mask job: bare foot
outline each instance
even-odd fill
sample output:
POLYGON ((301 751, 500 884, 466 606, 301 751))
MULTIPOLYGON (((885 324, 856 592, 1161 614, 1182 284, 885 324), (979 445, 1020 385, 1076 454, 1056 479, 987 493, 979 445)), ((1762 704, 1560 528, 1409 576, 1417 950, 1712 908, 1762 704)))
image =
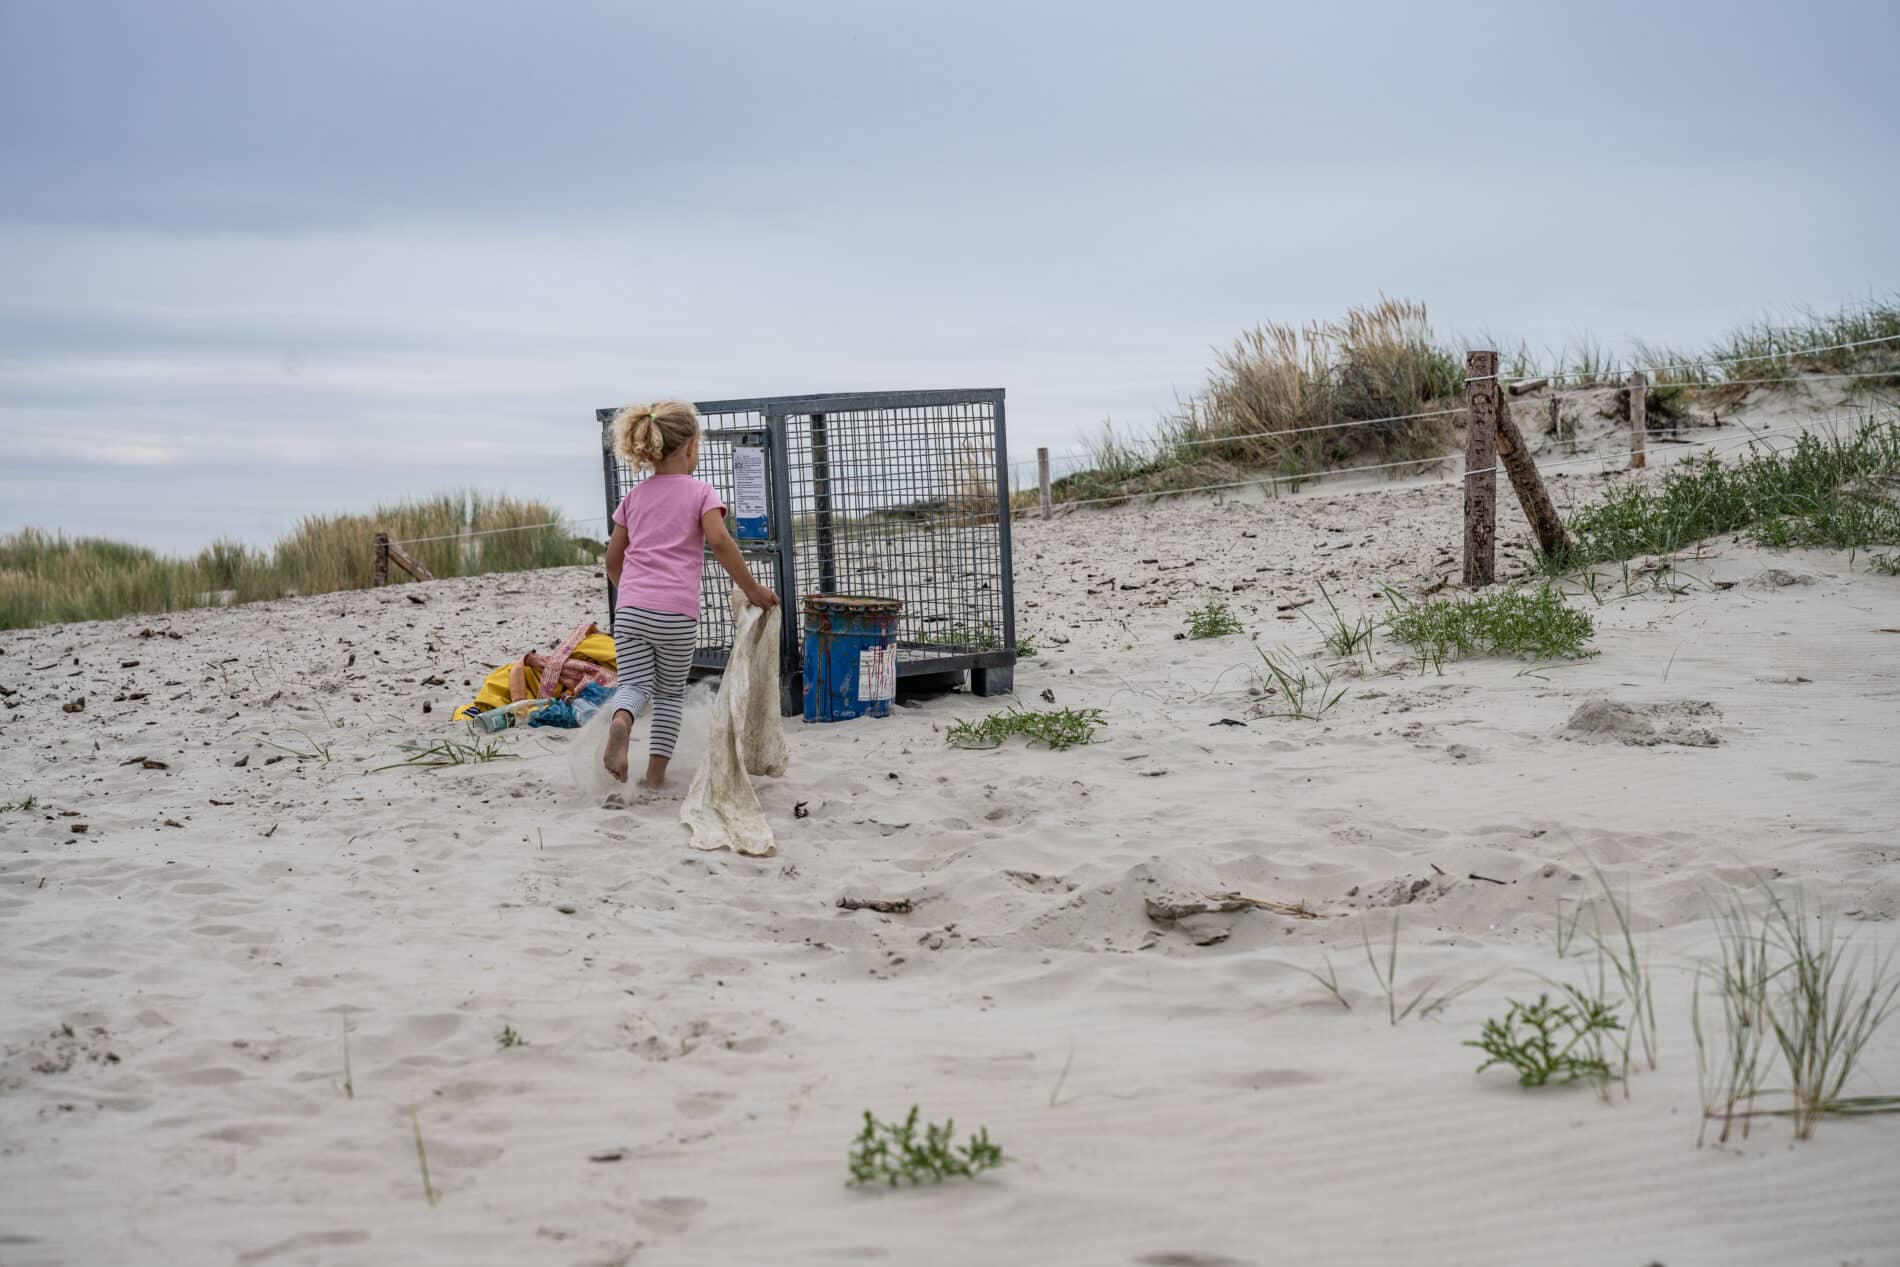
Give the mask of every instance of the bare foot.
POLYGON ((605 768, 614 779, 623 783, 627 780, 629 756, 628 749, 633 720, 630 714, 623 710, 616 713, 612 720, 606 744, 603 763, 605 768))
POLYGON ((659 757, 650 757, 646 776, 644 782, 646 787, 652 790, 659 790, 664 786, 665 778, 669 762, 669 758, 659 757))

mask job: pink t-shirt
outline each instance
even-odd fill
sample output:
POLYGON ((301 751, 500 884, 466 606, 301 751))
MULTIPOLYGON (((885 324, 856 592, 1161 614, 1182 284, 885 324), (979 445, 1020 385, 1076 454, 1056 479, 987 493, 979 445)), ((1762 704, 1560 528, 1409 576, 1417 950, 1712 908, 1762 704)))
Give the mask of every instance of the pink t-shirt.
POLYGON ((701 518, 708 510, 727 511, 722 499, 710 484, 687 475, 652 475, 629 491, 613 514, 613 521, 627 529, 629 539, 617 590, 617 605, 699 617, 705 542, 701 518))

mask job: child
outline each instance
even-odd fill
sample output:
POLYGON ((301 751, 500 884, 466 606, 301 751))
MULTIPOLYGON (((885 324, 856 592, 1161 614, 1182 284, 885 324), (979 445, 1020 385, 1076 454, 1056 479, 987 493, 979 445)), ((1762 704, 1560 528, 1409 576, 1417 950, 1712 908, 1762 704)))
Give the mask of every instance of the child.
POLYGON ((713 486, 694 478, 699 452, 699 419, 692 404, 665 401, 623 409, 614 419, 615 449, 638 470, 651 467, 653 474, 630 490, 615 511, 605 566, 619 578, 614 626, 619 686, 609 704, 612 714, 604 765, 615 778, 624 782, 628 774, 630 733, 635 716, 649 699, 653 707, 646 786, 661 787, 681 726, 684 691, 696 641, 704 551, 706 547, 752 604, 767 610, 779 602, 772 590, 756 582, 725 525, 726 508, 713 486))

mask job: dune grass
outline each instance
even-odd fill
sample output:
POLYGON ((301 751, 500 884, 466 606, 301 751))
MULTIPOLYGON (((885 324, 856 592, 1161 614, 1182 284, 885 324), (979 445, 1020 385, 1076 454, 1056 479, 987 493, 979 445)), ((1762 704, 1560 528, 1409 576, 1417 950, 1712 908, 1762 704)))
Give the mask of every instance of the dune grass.
POLYGON ((1030 743, 1061 751, 1093 742, 1096 731, 1106 724, 1102 710, 1064 708, 1039 711, 1024 710, 1014 706, 975 722, 958 719, 945 731, 946 742, 955 747, 977 750, 1000 748, 1013 737, 1020 735, 1030 743))
POLYGON ((1700 964, 1692 1013, 1705 1128, 1718 1121, 1723 1125, 1717 1142, 1726 1142, 1738 1122, 1746 1135, 1752 1117, 1789 1117, 1796 1140, 1809 1139, 1822 1117, 1900 1113, 1900 1094, 1847 1094, 1869 1042, 1900 1006, 1900 976, 1894 973, 1894 953, 1865 955, 1828 915, 1810 913, 1799 895, 1785 896, 1768 889, 1763 906, 1754 909, 1738 898, 1717 913, 1717 956, 1700 964), (1702 984, 1714 994, 1722 1019, 1719 1034, 1702 1022, 1702 984), (1786 1094, 1786 1107, 1762 1107, 1765 1099, 1786 1094), (1785 1083, 1770 1088, 1768 1078, 1778 1075, 1785 1083))
POLYGON ((1219 350, 1203 390, 1182 400, 1147 437, 1128 439, 1108 425, 1087 446, 1089 467, 1051 485, 1057 501, 1089 500, 1168 491, 1266 473, 1291 480, 1341 466, 1434 457, 1446 451, 1455 419, 1398 417, 1459 407, 1463 390, 1463 354, 1434 337, 1424 304, 1391 299, 1352 309, 1340 320, 1296 327, 1267 323, 1242 333, 1229 348, 1219 350), (1353 427, 1340 424, 1377 419, 1395 419, 1353 427))
POLYGON ((1594 623, 1586 612, 1569 607, 1555 587, 1547 583, 1535 590, 1496 589, 1477 595, 1407 604, 1396 603, 1386 626, 1391 638, 1411 648, 1422 660, 1440 667, 1445 660, 1469 656, 1501 656, 1534 660, 1579 659, 1596 654, 1585 646, 1594 634, 1594 623))
MULTIPOLYGON (((375 531, 387 531, 439 578, 574 564, 584 559, 553 508, 536 501, 461 492, 384 505, 372 513, 306 517, 273 547, 261 548, 220 540, 189 558, 169 558, 142 547, 100 538, 73 538, 28 528, 0 539, 0 629, 118 617, 367 587, 371 581, 375 531)), ((407 575, 392 567, 390 583, 406 583, 407 575)))
POLYGON ((1721 534, 1740 533, 1760 544, 1776 547, 1810 546, 1854 550, 1900 544, 1900 416, 1866 417, 1852 433, 1826 437, 1804 432, 1791 447, 1777 451, 1760 445, 1738 460, 1724 461, 1713 454, 1669 467, 1658 485, 1632 483, 1609 489, 1601 501, 1573 514, 1567 523, 1571 542, 1562 553, 1541 558, 1542 567, 1553 576, 1594 564, 1679 551, 1721 534))
MULTIPOLYGON (((1272 479, 1295 486, 1305 478, 1350 467, 1407 463, 1386 472, 1398 476, 1428 472, 1433 458, 1448 457, 1463 420, 1465 348, 1504 345, 1488 333, 1476 345, 1435 335, 1423 304, 1399 299, 1351 309, 1340 320, 1297 327, 1267 323, 1244 332, 1227 349, 1219 349, 1202 390, 1180 401, 1147 434, 1132 434, 1108 422, 1085 444, 1085 467, 1052 483, 1055 502, 1112 502, 1132 497, 1272 479)), ((1563 389, 1623 387, 1631 365, 1650 367, 1647 412, 1652 420, 1681 418, 1693 403, 1732 404, 1761 380, 1820 374, 1852 374, 1851 388, 1900 386, 1900 296, 1847 304, 1832 312, 1801 311, 1793 320, 1744 323, 1700 351, 1636 340, 1620 353, 1588 335, 1540 357, 1523 344, 1501 354, 1502 373, 1515 380, 1554 375, 1563 389)), ((1034 508, 1038 492, 1029 488, 1015 498, 1019 509, 1034 508)))

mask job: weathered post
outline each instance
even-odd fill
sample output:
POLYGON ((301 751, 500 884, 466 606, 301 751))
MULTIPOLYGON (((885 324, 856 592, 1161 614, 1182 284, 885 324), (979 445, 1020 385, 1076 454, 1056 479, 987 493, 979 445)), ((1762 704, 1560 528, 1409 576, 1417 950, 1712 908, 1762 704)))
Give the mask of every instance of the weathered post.
POLYGON ((1641 371, 1633 371, 1629 377, 1629 412, 1631 431, 1631 446, 1630 469, 1642 469, 1646 467, 1645 441, 1646 437, 1646 374, 1641 371))
POLYGON ((432 573, 418 560, 405 551, 400 544, 392 541, 387 543, 388 558, 415 579, 421 581, 434 580, 432 573))
POLYGON ((1037 449, 1037 457, 1039 477, 1040 503, 1041 518, 1046 521, 1052 517, 1052 505, 1049 451, 1045 446, 1037 449))
POLYGON ((372 587, 380 587, 386 584, 389 564, 389 538, 387 533, 380 531, 374 534, 374 559, 372 581, 372 587))
POLYGON ((1522 508, 1535 533, 1541 550, 1548 557, 1560 557, 1564 551, 1566 540, 1562 521, 1549 495, 1527 446, 1511 415, 1508 399, 1500 398, 1499 405, 1497 447, 1500 460, 1510 477, 1522 508))
POLYGON ((1464 486, 1464 586, 1475 589, 1492 583, 1495 578, 1497 428, 1500 396, 1497 379, 1498 357, 1496 351, 1472 351, 1467 353, 1467 395, 1468 419, 1464 486))
POLYGON ((1569 439, 1564 433, 1559 397, 1554 393, 1548 400, 1549 423, 1547 432, 1561 441, 1569 439))

